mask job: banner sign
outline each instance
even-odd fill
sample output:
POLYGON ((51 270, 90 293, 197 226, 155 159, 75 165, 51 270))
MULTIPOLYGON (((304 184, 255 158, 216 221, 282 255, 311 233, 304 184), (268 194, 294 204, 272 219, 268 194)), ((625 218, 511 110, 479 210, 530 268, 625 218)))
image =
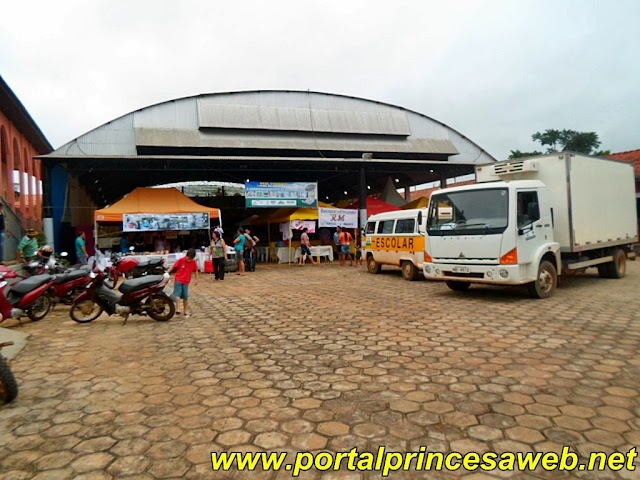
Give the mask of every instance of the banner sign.
POLYGON ((247 208, 267 208, 296 207, 313 208, 317 207, 317 182, 297 182, 281 183, 259 182, 245 182, 245 202, 247 208))
POLYGON ((210 220, 209 213, 170 213, 166 214, 152 213, 147 214, 141 213, 123 215, 123 232, 129 232, 151 231, 168 230, 185 230, 208 229, 210 220))
POLYGON ((280 233, 282 234, 283 240, 289 240, 289 230, 301 230, 306 227, 308 229, 308 233, 315 233, 316 229, 316 221, 298 220, 292 220, 289 224, 289 222, 280 223, 279 228, 280 233))
POLYGON ((358 210, 352 209, 345 209, 325 208, 321 207, 318 209, 319 219, 319 227, 337 227, 337 226, 349 228, 358 228, 358 210))

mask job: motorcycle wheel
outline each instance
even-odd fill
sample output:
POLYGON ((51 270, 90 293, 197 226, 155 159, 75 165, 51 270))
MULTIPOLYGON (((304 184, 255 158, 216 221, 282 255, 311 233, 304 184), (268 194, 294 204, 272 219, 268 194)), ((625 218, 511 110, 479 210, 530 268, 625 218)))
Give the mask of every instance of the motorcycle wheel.
POLYGON ((175 313, 175 304, 170 298, 162 294, 154 294, 149 299, 147 307, 147 314, 153 319, 157 321, 167 321, 173 317, 175 313))
POLYGON ((70 310, 70 315, 71 319, 79 323, 87 323, 92 321, 99 317, 103 312, 103 308, 92 300, 85 300, 78 303, 73 304, 70 310))
POLYGON ((0 354, 0 397, 4 403, 9 403, 17 397, 18 392, 18 388, 16 380, 5 358, 0 354))
POLYGON ((52 299, 48 294, 44 294, 37 299, 33 306, 31 306, 27 312, 27 316, 34 322, 40 320, 46 316, 50 310, 52 306, 52 299))

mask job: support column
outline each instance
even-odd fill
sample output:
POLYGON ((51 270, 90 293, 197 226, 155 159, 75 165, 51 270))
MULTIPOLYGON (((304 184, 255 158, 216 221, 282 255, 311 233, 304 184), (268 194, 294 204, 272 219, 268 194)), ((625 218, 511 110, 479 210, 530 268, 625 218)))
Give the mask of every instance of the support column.
POLYGON ((367 218, 367 188, 365 170, 364 165, 360 169, 359 182, 360 186, 359 190, 360 216, 360 223, 359 225, 362 232, 366 226, 367 218))
POLYGON ((404 197, 407 202, 409 202, 411 201, 411 197, 410 186, 408 183, 405 183, 404 188, 404 197))
POLYGON ((440 177, 440 188, 446 188, 447 186, 447 177, 445 174, 441 174, 440 177))
MULTIPOLYGON (((56 250, 55 234, 53 218, 52 184, 51 167, 47 164, 41 164, 41 171, 44 194, 42 206, 43 232, 47 239, 47 243, 53 247, 56 250)), ((36 192, 38 192, 39 177, 36 177, 36 192)), ((36 199, 36 209, 38 204, 36 199)), ((37 193, 34 192, 36 197, 37 199, 37 193)))

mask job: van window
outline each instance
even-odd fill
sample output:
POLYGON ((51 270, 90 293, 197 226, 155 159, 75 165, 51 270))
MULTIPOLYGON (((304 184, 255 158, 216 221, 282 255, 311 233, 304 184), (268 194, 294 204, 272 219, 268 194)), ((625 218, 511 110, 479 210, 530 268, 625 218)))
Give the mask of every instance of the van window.
POLYGON ((380 221, 378 224, 378 228, 377 233, 380 234, 391 234, 393 231, 394 224, 395 220, 388 220, 384 221, 380 221))
POLYGON ((376 223, 374 222, 368 222, 366 227, 366 231, 365 234, 367 234, 367 235, 375 233, 375 229, 376 223))
POLYGON ((414 233, 415 229, 415 219, 399 219, 396 224, 395 233, 414 233))

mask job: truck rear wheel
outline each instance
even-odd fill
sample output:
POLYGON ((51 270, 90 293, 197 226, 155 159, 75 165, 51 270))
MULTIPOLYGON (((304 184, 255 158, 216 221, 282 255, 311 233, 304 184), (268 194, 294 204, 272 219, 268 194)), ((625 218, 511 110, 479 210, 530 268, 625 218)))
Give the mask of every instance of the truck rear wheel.
POLYGON ((545 260, 540 263, 536 280, 528 285, 527 286, 529 293, 533 298, 543 299, 552 296, 557 286, 557 272, 555 266, 550 262, 545 260))
POLYGON ((446 285, 452 290, 457 291, 464 291, 468 290, 470 286, 470 282, 456 281, 446 281, 446 285))
POLYGON ((380 273, 381 267, 375 260, 373 256, 369 256, 367 260, 367 268, 369 272, 369 273, 376 274, 380 273))
POLYGON ((617 249, 614 255, 614 261, 610 264, 610 278, 619 279, 624 277, 626 273, 626 253, 621 249, 617 249))
POLYGON ((415 281, 418 277, 418 271, 416 266, 412 262, 408 261, 404 261, 402 264, 402 274, 404 279, 410 281, 415 281))
POLYGON ((599 265, 598 266, 598 272, 600 277, 605 278, 619 279, 624 277, 626 273, 626 256, 625 252, 621 249, 616 249, 613 254, 614 260, 611 262, 599 265))

